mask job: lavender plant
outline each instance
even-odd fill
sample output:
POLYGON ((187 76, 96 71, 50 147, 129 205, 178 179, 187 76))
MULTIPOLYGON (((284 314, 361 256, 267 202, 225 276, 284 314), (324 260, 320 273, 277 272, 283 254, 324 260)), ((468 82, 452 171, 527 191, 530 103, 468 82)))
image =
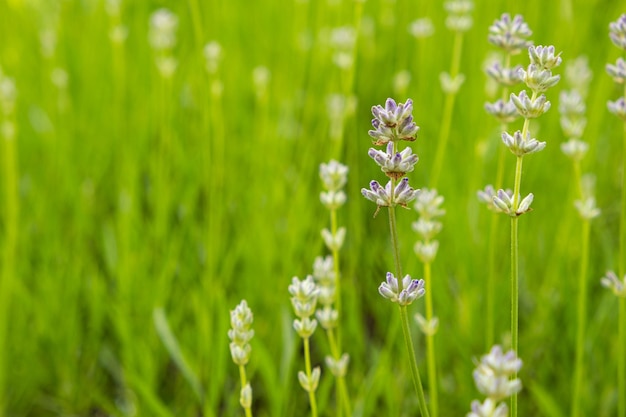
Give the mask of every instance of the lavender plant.
MULTIPOLYGON (((576 350, 572 397, 572 416, 581 416, 581 400, 583 391, 584 361, 584 346, 587 310, 587 274, 589 259, 589 244, 590 224, 592 219, 600 214, 591 186, 586 186, 581 171, 581 162, 588 149, 589 145, 581 139, 586 124, 584 99, 591 76, 577 77, 575 71, 570 69, 568 64, 566 71, 566 80, 572 89, 561 92, 559 108, 561 127, 568 140, 561 145, 561 150, 572 162, 577 193, 574 205, 582 219, 581 236, 581 255, 578 284, 577 323, 576 350), (568 75, 575 75, 571 80, 568 75)), ((571 62, 578 66, 584 65, 585 60, 580 58, 571 62)), ((589 74, 588 68, 582 73, 589 74)))
MULTIPOLYGON (((440 207, 445 199, 434 189, 422 189, 417 196, 414 208, 419 213, 419 219, 411 225, 421 238, 414 246, 414 251, 423 264, 424 278, 425 287, 432 288, 432 264, 438 251, 439 243, 435 238, 442 228, 442 224, 437 219, 445 214, 445 210, 440 207)), ((438 328, 438 319, 433 313, 432 290, 425 293, 425 317, 418 313, 415 317, 419 327, 426 336, 429 391, 431 416, 438 416, 438 392, 437 365, 434 338, 438 328)))
POLYGON ((288 289, 291 296, 291 300, 295 313, 298 318, 294 320, 293 326, 297 333, 303 340, 304 345, 305 367, 305 371, 298 371, 298 380, 303 389, 308 392, 312 417, 318 417, 317 404, 315 395, 319 382, 321 371, 319 366, 312 369, 311 363, 310 346, 310 338, 318 326, 316 318, 311 318, 315 313, 317 301, 320 294, 320 289, 315 283, 313 276, 309 275, 303 281, 293 276, 292 283, 288 289))
POLYGON ((240 397, 240 403, 244 410, 246 417, 252 417, 251 407, 252 403, 252 388, 246 377, 245 365, 248 363, 251 352, 251 347, 249 343, 254 335, 254 331, 251 327, 253 320, 253 316, 252 312, 248 306, 246 300, 242 300, 235 309, 230 311, 231 328, 228 332, 228 336, 231 341, 230 345, 230 349, 232 360, 239 368, 241 386, 240 397))
POLYGON ((343 411, 347 417, 352 414, 350 401, 345 382, 345 378, 349 357, 348 353, 342 353, 340 318, 342 314, 341 291, 341 280, 339 251, 343 245, 346 232, 345 227, 338 227, 337 210, 346 203, 346 195, 343 189, 347 181, 348 167, 332 159, 329 163, 321 163, 319 173, 325 190, 320 195, 321 202, 330 212, 330 229, 324 228, 321 233, 324 241, 331 255, 324 258, 319 257, 315 260, 313 273, 320 290, 319 301, 323 308, 317 310, 316 316, 321 326, 326 332, 330 347, 331 355, 325 358, 326 364, 336 379, 337 416, 341 416, 343 411))
MULTIPOLYGON (((499 121, 501 132, 508 132, 508 125, 516 120, 520 116, 509 96, 509 88, 522 82, 519 72, 522 67, 520 65, 512 66, 511 61, 513 56, 518 54, 532 44, 528 38, 533 34, 521 15, 517 15, 512 18, 510 14, 505 13, 489 27, 488 41, 500 49, 504 54, 504 60, 497 59, 488 65, 486 71, 490 80, 501 87, 501 97, 495 103, 485 103, 485 110, 499 121)), ((486 282, 486 305, 487 309, 485 330, 486 346, 492 346, 494 341, 495 322, 495 299, 496 253, 498 246, 496 235, 498 228, 498 216, 492 216, 490 223, 488 243, 488 272, 486 282)), ((505 148, 499 147, 495 183, 495 189, 501 188, 503 180, 505 161, 505 148)))
MULTIPOLYGON (((503 144, 516 156, 516 162, 514 186, 512 195, 503 189, 499 189, 492 198, 494 207, 499 211, 510 216, 511 220, 511 338, 513 351, 518 353, 518 289, 519 285, 518 224, 519 216, 529 211, 534 195, 530 193, 522 199, 520 193, 521 189, 522 167, 524 156, 541 151, 547 144, 531 137, 529 128, 530 120, 539 117, 550 108, 550 103, 543 93, 558 83, 560 76, 552 74, 551 70, 561 63, 560 54, 556 54, 554 46, 529 46, 530 63, 526 69, 519 69, 519 76, 533 93, 529 97, 525 89, 518 94, 511 94, 511 99, 517 111, 524 119, 523 129, 512 134, 505 131, 502 135, 503 144)), ((511 398, 511 413, 512 417, 517 417, 517 395, 513 394, 511 398)))
MULTIPOLYGON (((623 123, 622 154, 623 165, 622 170, 622 179, 621 202, 619 229, 618 271, 617 275, 622 276, 626 275, 626 63, 620 56, 615 65, 608 64, 606 68, 607 72, 618 83, 624 85, 623 95, 614 101, 608 101, 607 105, 610 112, 622 119, 623 123)), ((626 399, 623 394, 626 390, 626 300, 621 296, 619 300, 618 317, 618 364, 617 368, 618 376, 618 415, 622 417, 626 416, 626 399)), ((611 22, 609 26, 609 37, 615 46, 626 52, 626 14, 622 14, 615 22, 611 22)))
POLYGON ((492 346, 490 353, 482 357, 473 373, 473 377, 478 390, 487 397, 482 403, 476 400, 471 403, 471 412, 467 414, 467 417, 504 417, 508 416, 508 408, 505 402, 500 402, 508 397, 515 395, 521 390, 522 386, 521 380, 516 377, 522 366, 522 361, 517 357, 516 353, 512 350, 504 354, 500 345, 492 346))
POLYGON ((437 149, 434 161, 430 181, 431 187, 435 188, 437 186, 443 163, 450 133, 453 112, 456 96, 462 85, 465 80, 465 76, 460 71, 460 63, 462 52, 463 40, 463 36, 471 27, 473 23, 471 15, 474 5, 471 0, 452 0, 445 2, 444 6, 448 14, 446 21, 447 28, 455 33, 450 72, 442 72, 440 75, 440 81, 442 90, 446 96, 443 113, 437 149))
POLYGON ((405 207, 418 196, 418 191, 410 187, 408 178, 404 176, 413 170, 418 158, 409 147, 399 150, 400 141, 415 141, 419 127, 413 122, 412 109, 412 100, 397 104, 393 99, 388 98, 384 108, 379 105, 372 107, 374 129, 368 132, 376 146, 386 146, 385 152, 370 147, 368 154, 374 160, 389 179, 384 187, 376 180, 370 181, 370 188, 361 190, 364 197, 378 205, 374 217, 382 207, 387 207, 389 216, 389 224, 395 269, 395 273, 387 272, 386 279, 379 287, 379 293, 385 298, 399 305, 401 320, 414 386, 418 399, 421 415, 425 417, 429 417, 410 332, 407 308, 414 300, 423 296, 425 292, 423 280, 412 279, 410 275, 403 275, 400 259, 395 210, 396 206, 405 207))

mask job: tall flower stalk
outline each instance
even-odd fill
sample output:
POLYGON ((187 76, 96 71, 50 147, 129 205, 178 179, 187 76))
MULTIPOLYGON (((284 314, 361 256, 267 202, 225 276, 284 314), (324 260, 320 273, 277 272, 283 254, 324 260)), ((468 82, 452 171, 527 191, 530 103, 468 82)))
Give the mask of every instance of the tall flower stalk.
MULTIPOLYGON (((531 119, 539 117, 550 108, 550 103, 543 93, 558 83, 560 76, 552 74, 551 70, 561 63, 560 54, 555 54, 554 46, 529 46, 530 63, 527 68, 518 70, 520 76, 532 93, 530 98, 524 89, 518 94, 511 94, 511 99, 517 111, 525 120, 521 131, 517 131, 512 135, 507 132, 502 133, 503 144, 516 156, 516 164, 514 182, 514 187, 512 192, 500 189, 491 197, 493 206, 497 210, 510 216, 511 222, 511 339, 513 352, 518 353, 519 268, 518 237, 518 226, 519 216, 529 211, 534 197, 532 193, 521 199, 521 191, 522 168, 524 156, 540 151, 545 148, 546 143, 531 137, 529 126, 531 119)), ((517 394, 512 394, 511 399, 511 417, 517 417, 517 394)))
MULTIPOLYGON (((504 62, 493 62, 486 70, 487 74, 497 85, 501 86, 501 98, 495 102, 485 104, 485 110, 500 122, 501 133, 508 131, 508 125, 519 117, 516 109, 509 96, 509 88, 522 82, 519 72, 521 66, 511 66, 511 57, 517 55, 533 43, 527 39, 533 34, 520 14, 512 18, 508 13, 504 13, 489 28, 488 41, 499 48, 504 52, 504 62)), ((488 245, 488 272, 486 282, 486 305, 487 309, 485 330, 486 346, 492 346, 494 342, 495 322, 495 285, 497 250, 499 246, 497 241, 498 216, 491 217, 488 245)), ((504 147, 500 147, 498 153, 495 184, 495 189, 501 189, 504 175, 505 155, 504 147)))
POLYGON ((249 343, 254 335, 254 331, 251 327, 253 320, 253 316, 252 312, 248 306, 246 300, 242 300, 230 314, 231 324, 231 328, 228 332, 228 336, 231 341, 230 346, 231 356, 234 363, 238 365, 241 385, 240 398, 240 403, 244 410, 246 417, 252 417, 251 404, 252 406, 252 389, 247 379, 245 367, 249 360, 251 352, 251 347, 249 343))
MULTIPOLYGON (((615 65, 607 65, 607 71, 617 83, 623 84, 623 95, 614 102, 609 101, 607 105, 610 112, 622 119, 623 123, 622 152, 622 179, 621 202, 619 231, 618 274, 622 278, 626 273, 626 61, 619 57, 615 65)), ((619 298, 618 322, 619 332, 618 339, 618 417, 626 417, 626 396, 622 394, 626 391, 626 301, 623 296, 619 298)), ((614 45, 626 52, 626 14, 622 14, 615 22, 611 22, 609 26, 609 36, 614 45)))
POLYGON ((318 324, 316 318, 310 318, 314 315, 320 290, 310 274, 303 281, 293 276, 292 283, 288 288, 291 295, 292 306, 298 318, 294 320, 293 326, 299 336, 303 339, 305 362, 305 371, 298 371, 298 380, 303 389, 308 393, 312 417, 317 417, 318 414, 315 393, 318 386, 321 373, 320 367, 312 368, 311 362, 310 343, 310 338, 316 329, 318 324))
POLYGON ((323 308, 316 310, 316 316, 321 326, 326 332, 329 343, 331 354, 325 358, 328 367, 336 379, 337 416, 341 417, 344 411, 346 416, 351 416, 352 412, 350 401, 346 386, 345 379, 349 357, 348 353, 342 353, 342 348, 340 320, 342 316, 341 289, 341 280, 339 251, 343 245, 346 231, 345 227, 338 227, 337 210, 346 202, 346 196, 343 188, 347 181, 348 167, 332 159, 329 163, 320 165, 320 174, 325 190, 320 195, 321 202, 330 212, 330 230, 326 228, 321 231, 322 236, 331 256, 324 258, 318 257, 314 264, 314 276, 320 288, 319 301, 323 308))
MULTIPOLYGON (((432 266, 438 250, 439 243, 435 238, 442 228, 442 224, 437 219, 445 214, 445 210, 440 207, 444 200, 435 189, 422 189, 417 197, 414 207, 419 214, 419 220, 413 223, 413 228, 421 238, 414 246, 414 251, 423 264, 425 287, 432 289, 432 266)), ((426 337, 428 382, 431 416, 438 417, 438 387, 436 354, 434 338, 438 328, 438 319, 434 314, 433 310, 432 291, 427 291, 425 295, 425 317, 418 313, 416 319, 418 325, 426 337)))
POLYGON ((470 14, 474 6, 473 1, 469 0, 450 0, 445 3, 445 8, 448 13, 446 20, 446 27, 455 33, 453 46, 450 72, 442 72, 440 75, 440 81, 442 89, 445 94, 445 100, 437 149, 434 161, 430 180, 430 184, 433 188, 437 187, 438 182, 441 172, 449 138, 455 101, 458 92, 463 84, 465 77, 460 71, 460 64, 462 52, 464 33, 470 29, 473 23, 472 18, 470 14))
POLYGON ((374 139, 374 145, 387 147, 384 152, 370 147, 368 154, 374 160, 389 179, 384 187, 377 180, 370 181, 370 189, 361 189, 363 196, 377 205, 376 215, 382 206, 388 208, 391 243, 395 269, 395 273, 387 272, 386 279, 379 287, 379 293, 385 298, 399 305, 402 326, 414 387, 417 397, 421 415, 425 417, 429 416, 410 332, 407 308, 414 300, 423 296, 425 292, 423 280, 412 279, 408 274, 403 277, 400 259, 395 207, 405 207, 417 197, 418 191, 410 187, 408 178, 404 176, 413 170, 418 159, 409 146, 399 151, 399 142, 404 141, 415 141, 419 127, 413 122, 412 109, 412 100, 398 104, 390 97, 383 107, 379 105, 372 108, 373 119, 372 124, 374 128, 367 133, 374 139))
POLYGON ((576 187, 576 199, 574 203, 582 222, 581 229, 581 251, 578 284, 576 348, 572 397, 571 416, 576 417, 581 416, 581 400, 582 396, 585 366, 584 359, 584 349, 587 309, 587 285, 589 258, 589 245, 591 220, 600 214, 593 193, 593 187, 584 181, 581 168, 581 162, 588 149, 588 144, 581 140, 586 123, 584 97, 590 76, 583 80, 572 79, 568 77, 574 72, 566 70, 566 81, 573 85, 573 89, 561 92, 559 110, 561 117, 561 127, 568 140, 561 145, 561 150, 572 161, 573 171, 576 187))

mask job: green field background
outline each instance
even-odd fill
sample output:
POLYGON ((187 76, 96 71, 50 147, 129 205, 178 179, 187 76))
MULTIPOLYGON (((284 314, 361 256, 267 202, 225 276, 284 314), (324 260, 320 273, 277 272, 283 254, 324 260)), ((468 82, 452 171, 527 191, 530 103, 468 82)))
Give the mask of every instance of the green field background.
MULTIPOLYGON (((328 214, 319 201, 319 164, 335 158, 349 166, 348 202, 339 212, 339 223, 347 228, 346 242, 341 252, 344 308, 342 343, 351 357, 347 381, 357 416, 412 416, 418 414, 402 337, 387 338, 399 319, 397 308, 378 295, 377 287, 393 264, 386 212, 374 218, 375 205, 361 197, 360 189, 383 176, 368 156, 371 107, 390 97, 414 100, 414 119, 421 128, 413 148, 421 160, 409 177, 416 189, 428 185, 441 124, 444 97, 439 85, 439 72, 449 71, 453 36, 446 28, 442 1, 371 0, 361 3, 345 0, 123 1, 120 18, 129 31, 125 43, 115 46, 108 35, 113 23, 102 0, 0 1, 0 67, 16 83, 15 176, 10 175, 8 146, 3 144, 0 213, 0 238, 4 254, 0 316, 0 416, 239 416, 239 378, 228 349, 229 310, 245 298, 254 313, 254 336, 248 373, 254 392, 253 413, 258 416, 308 416, 307 394, 298 386, 296 372, 303 367, 300 342, 291 326, 293 317, 287 289, 292 277, 310 274, 315 257, 327 253, 319 234, 328 224, 328 214), (150 13, 165 6, 178 16, 175 75, 167 82, 158 74, 148 39, 150 13), (332 61, 331 29, 359 23, 354 72, 340 70, 332 61), (353 95, 357 102, 336 139, 327 104, 331 94, 353 95), (213 39, 221 44, 223 56, 217 74, 208 75, 202 50, 213 39), (411 20, 430 16, 436 30, 431 37, 416 39, 407 31, 411 20), (272 74, 265 95, 257 95, 251 74, 260 65, 272 74), (401 70, 409 70, 412 79, 404 96, 396 96, 392 77, 401 70), (41 38, 46 32, 56 34, 53 55, 42 54, 41 38), (67 89, 56 87, 50 77, 56 67, 67 71, 67 89), (221 95, 211 92, 221 83, 221 95)), ((485 341, 485 286, 490 214, 476 199, 476 191, 494 180, 500 132, 498 123, 485 112, 485 59, 495 48, 487 42, 488 26, 504 12, 522 13, 532 30, 534 44, 555 45, 565 63, 586 54, 594 74, 587 101, 588 124, 583 138, 591 145, 582 169, 596 176, 596 197, 603 214, 592 222, 583 409, 586 416, 614 417, 617 410, 616 366, 617 300, 599 281, 607 270, 617 268, 617 256, 623 123, 606 110, 606 101, 624 93, 603 70, 621 54, 608 39, 608 24, 626 10, 618 1, 476 1, 473 27, 465 35, 460 65, 466 79, 457 98, 439 189, 446 209, 431 289, 440 326, 436 337, 442 417, 466 415, 472 400, 481 398, 472 381, 473 360, 490 350, 485 341)), ((573 376, 581 223, 573 205, 575 189, 570 161, 559 150, 564 138, 559 125, 558 92, 567 86, 563 81, 547 93, 553 108, 533 125, 533 136, 548 143, 545 150, 526 159, 521 193, 534 192, 533 212, 520 219, 520 350, 524 388, 519 398, 520 416, 569 416, 573 376)), ((509 343, 509 225, 501 216, 497 260, 496 343, 509 343)), ((419 279, 422 267, 413 252, 415 211, 398 210, 400 249, 405 271, 419 279)), ((322 417, 334 415, 334 392, 331 374, 324 369, 318 397, 322 417)), ((320 332, 312 338, 314 364, 322 364, 328 348, 320 332)), ((425 375, 424 339, 413 322, 418 365, 425 375)), ((512 188, 514 158, 508 154, 505 181, 512 188)), ((525 66, 528 58, 524 52, 513 60, 525 66)), ((424 311, 420 299, 409 312, 424 311)))

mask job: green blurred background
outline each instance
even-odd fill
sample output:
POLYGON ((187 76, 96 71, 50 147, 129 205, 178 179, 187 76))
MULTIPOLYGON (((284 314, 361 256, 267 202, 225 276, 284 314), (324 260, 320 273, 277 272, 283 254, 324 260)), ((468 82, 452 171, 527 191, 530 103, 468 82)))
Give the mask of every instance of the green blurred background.
MULTIPOLYGON (((445 27, 443 2, 398 0, 168 1, 122 1, 117 15, 103 0, 1 0, 0 5, 0 64, 3 74, 14 79, 17 92, 14 144, 3 141, 0 229, 3 254, 0 318, 0 416, 241 416, 237 370, 228 350, 229 311, 244 297, 256 315, 249 375, 254 391, 254 413, 259 416, 308 415, 308 401, 295 376, 303 366, 287 291, 291 277, 310 274, 314 258, 326 252, 319 234, 329 216, 319 202, 318 165, 334 157, 349 166, 348 203, 338 214, 349 235, 341 254, 345 311, 343 341, 351 359, 347 381, 358 416, 417 414, 402 339, 385 341, 389 324, 398 320, 397 310, 377 294, 377 287, 392 263, 385 212, 373 219, 375 206, 361 197, 360 189, 381 175, 368 156, 370 108, 389 97, 413 99, 415 120, 421 129, 413 148, 421 159, 410 179, 415 188, 427 185, 439 134, 444 97, 439 86, 439 72, 449 71, 453 36, 445 27), (164 6, 179 17, 174 56, 179 64, 170 80, 159 75, 148 39, 150 14, 164 6), (341 69, 333 60, 338 51, 337 28, 359 25, 353 69, 341 69), (408 32, 410 22, 428 16, 435 26, 432 36, 417 40, 408 32), (210 40, 222 45, 217 71, 207 71, 203 48, 210 40), (394 89, 394 76, 405 69, 412 76, 405 92, 394 89), (113 41, 109 32, 120 24, 128 31, 124 42, 113 41), (329 109, 329 103, 351 103, 344 117, 329 109), (394 352, 391 362, 378 361, 381 350, 394 352)), ((473 358, 486 354, 484 304, 488 228, 492 214, 476 202, 476 191, 494 180, 499 137, 498 123, 485 113, 484 59, 495 49, 486 40, 489 25, 504 12, 524 14, 536 44, 554 44, 565 62, 585 54, 594 73, 588 100, 588 124, 585 137, 592 147, 582 166, 597 177, 597 201, 603 213, 592 225, 584 411, 589 416, 616 416, 616 368, 617 299, 598 284, 605 270, 616 267, 623 124, 605 109, 624 90, 605 75, 604 66, 621 55, 608 39, 608 23, 626 11, 620 2, 584 0, 531 1, 477 1, 473 27, 465 36, 460 70, 467 78, 457 98, 440 189, 447 212, 434 271, 434 307, 441 324, 436 340, 441 382, 441 416, 465 415, 472 399, 480 397, 472 381, 473 358)), ((546 150, 527 159, 521 193, 535 193, 534 211, 520 222, 520 355, 524 362, 520 415, 567 416, 573 375, 580 222, 572 205, 574 189, 570 161, 562 155, 557 101, 563 83, 547 93, 554 106, 532 129, 538 139, 548 141, 546 150)), ((509 319, 509 223, 501 218, 496 340, 507 346, 509 319)), ((419 278, 421 266, 413 252, 415 211, 399 211, 400 243, 405 270, 419 278)), ((325 373, 318 395, 323 416, 334 415, 332 380, 325 373)), ((320 365, 327 350, 325 338, 314 336, 313 361, 320 365)), ((424 342, 414 326, 419 365, 424 368, 424 342)), ((508 157, 506 178, 512 188, 514 158, 508 157)), ((527 63, 524 53, 514 63, 527 63)), ((418 301, 411 312, 424 308, 418 301)))

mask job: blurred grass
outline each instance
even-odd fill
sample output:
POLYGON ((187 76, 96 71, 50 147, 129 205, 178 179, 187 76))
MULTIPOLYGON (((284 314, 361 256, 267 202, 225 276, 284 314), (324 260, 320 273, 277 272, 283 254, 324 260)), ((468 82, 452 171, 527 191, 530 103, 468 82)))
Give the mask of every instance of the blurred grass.
MULTIPOLYGON (((392 96, 392 78, 399 70, 411 70, 409 92, 421 130, 414 148, 421 160, 410 179, 416 187, 428 183, 443 105, 437 74, 448 69, 452 36, 444 27, 444 8, 437 3, 384 0, 364 2, 353 85, 333 63, 327 39, 330 29, 353 24, 356 10, 353 1, 198 2, 198 14, 192 15, 193 2, 124 2, 120 19, 130 33, 122 48, 115 49, 109 40, 110 22, 102 2, 70 0, 54 2, 15 0, 0 3, 0 66, 17 84, 19 225, 8 311, 0 319, 4 324, 1 409, 6 416, 240 415, 236 368, 230 361, 227 336, 228 312, 244 297, 256 315, 250 376, 254 390, 256 416, 290 416, 302 414, 308 404, 295 379, 301 364, 286 289, 291 277, 309 274, 314 257, 324 252, 318 230, 326 226, 327 214, 319 203, 318 164, 336 157, 349 165, 348 204, 338 215, 349 231, 343 252, 345 312, 344 345, 352 357, 348 379, 358 415, 410 415, 415 409, 400 339, 384 347, 389 324, 399 318, 375 291, 391 261, 385 215, 372 219, 374 208, 358 190, 380 174, 367 156, 370 107, 392 96), (169 87, 161 84, 147 39, 149 14, 159 7, 168 7, 179 16, 177 71, 169 87), (358 101, 354 116, 347 117, 344 138, 339 144, 329 139, 328 95, 352 90, 358 101), (152 322, 156 310, 166 323, 203 393, 197 397, 152 322), (202 46, 212 39, 221 43, 224 57, 217 76, 223 84, 222 96, 211 95, 211 80, 204 68, 202 46), (426 15, 434 21, 435 35, 418 42, 408 34, 408 22, 426 15), (260 64, 270 69, 271 79, 266 100, 256 100, 251 71, 260 64), (57 35, 54 55, 42 56, 40 39, 44 30, 57 35), (50 82, 54 68, 66 70, 69 82, 65 94, 50 82), (383 348, 393 352, 389 363, 377 361, 383 348), (158 166, 165 168, 159 193, 158 166)), ((495 178, 498 125, 485 114, 483 60, 492 48, 486 41, 487 27, 503 12, 522 13, 533 31, 535 44, 555 44, 565 62, 585 53, 595 74, 589 96, 586 138, 592 146, 583 168, 597 176, 597 198, 604 215, 592 224, 586 394, 583 403, 587 415, 615 416, 616 299, 598 285, 603 271, 616 266, 620 171, 622 167, 621 123, 606 111, 605 101, 620 94, 603 69, 620 54, 607 38, 608 24, 624 12, 616 1, 573 1, 571 21, 563 11, 567 2, 477 2, 473 27, 467 34, 460 68, 467 78, 457 100, 447 158, 439 186, 447 210, 432 291, 441 326, 436 339, 441 377, 441 415, 463 415, 477 394, 471 378, 472 360, 488 350, 484 343, 484 282, 489 215, 475 200, 475 191, 495 178)), ((558 91, 550 91, 553 109, 539 121, 538 139, 548 141, 548 148, 527 161, 521 192, 535 192, 534 213, 524 217, 520 229, 521 278, 520 354, 524 362, 520 413, 528 415, 567 415, 574 357, 575 297, 579 226, 572 202, 570 162, 559 151, 558 91)), ((508 275, 508 226, 502 222, 496 327, 497 339, 506 343, 509 314, 508 275)), ((422 270, 412 253, 414 212, 399 213, 401 247, 407 272, 422 270)), ((321 363, 327 350, 322 337, 313 340, 315 362, 321 363)), ((329 378, 320 387, 320 405, 333 403, 329 378)), ((4 202, 1 227, 3 246, 9 229, 4 202)), ((423 339, 416 333, 418 360, 424 359, 423 339)), ((512 159, 504 181, 512 181, 512 159)))

